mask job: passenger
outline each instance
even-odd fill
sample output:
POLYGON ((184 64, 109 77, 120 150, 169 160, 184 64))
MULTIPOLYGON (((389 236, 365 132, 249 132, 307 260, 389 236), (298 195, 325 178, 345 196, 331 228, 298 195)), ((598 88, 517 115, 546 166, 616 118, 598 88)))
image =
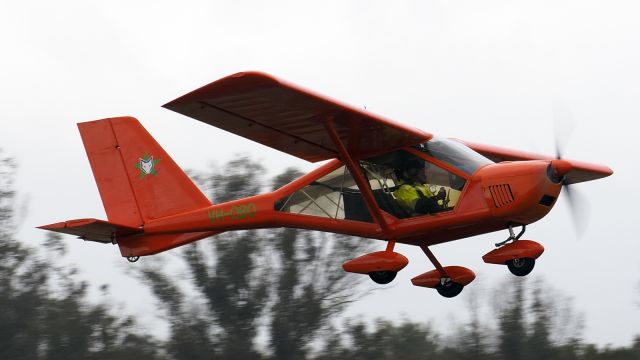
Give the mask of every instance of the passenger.
POLYGON ((427 185, 426 171, 431 164, 421 159, 414 157, 406 160, 402 165, 401 168, 396 170, 396 175, 401 182, 400 186, 394 193, 395 198, 402 207, 414 214, 427 214, 441 212, 447 210, 447 194, 444 187, 440 187, 437 193, 435 193, 435 187, 427 185))

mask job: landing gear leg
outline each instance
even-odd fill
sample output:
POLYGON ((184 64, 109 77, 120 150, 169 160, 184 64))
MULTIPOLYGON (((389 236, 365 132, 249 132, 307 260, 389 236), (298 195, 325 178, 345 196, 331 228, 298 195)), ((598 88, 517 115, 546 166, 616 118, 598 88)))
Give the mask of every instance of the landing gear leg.
POLYGON ((517 276, 525 276, 532 272, 535 265, 535 259, 541 255, 544 249, 540 244, 530 240, 520 240, 526 229, 526 225, 522 225, 522 230, 516 235, 513 229, 513 225, 509 224, 508 230, 510 235, 506 240, 495 244, 498 249, 495 249, 489 253, 483 256, 483 260, 488 263, 506 265, 511 273, 517 276))
POLYGON ((427 246, 421 246, 421 248, 425 254, 436 268, 436 269, 440 275, 440 280, 439 284, 435 287, 439 294, 444 297, 449 298, 455 297, 460 294, 464 287, 463 285, 455 282, 449 277, 445 270, 431 251, 427 246))
POLYGON ((513 225, 511 224, 510 223, 508 228, 510 236, 505 240, 501 242, 495 244, 495 247, 500 247, 508 243, 509 242, 514 241, 514 242, 520 239, 524 234, 526 230, 526 225, 522 225, 522 229, 516 236, 513 230, 513 225))
MULTIPOLYGON (((522 277, 528 275, 533 269, 535 265, 535 259, 531 258, 524 257, 507 261, 506 264, 510 272, 514 275, 522 277)), ((526 225, 522 225, 522 228, 518 235, 514 235, 513 227, 510 223, 509 228, 510 236, 505 241, 495 244, 497 248, 498 247, 502 246, 511 241, 515 242, 519 240, 526 231, 526 225)))

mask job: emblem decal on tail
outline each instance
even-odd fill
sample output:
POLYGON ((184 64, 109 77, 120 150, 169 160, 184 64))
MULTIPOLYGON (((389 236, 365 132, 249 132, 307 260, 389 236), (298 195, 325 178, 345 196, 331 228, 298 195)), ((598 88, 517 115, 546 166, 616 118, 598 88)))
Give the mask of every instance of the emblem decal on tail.
POLYGON ((157 174, 155 167, 159 162, 160 160, 155 158, 151 155, 145 154, 143 158, 139 158, 139 162, 136 164, 136 168, 140 170, 139 177, 140 179, 144 179, 146 175, 152 175, 156 176, 157 174))

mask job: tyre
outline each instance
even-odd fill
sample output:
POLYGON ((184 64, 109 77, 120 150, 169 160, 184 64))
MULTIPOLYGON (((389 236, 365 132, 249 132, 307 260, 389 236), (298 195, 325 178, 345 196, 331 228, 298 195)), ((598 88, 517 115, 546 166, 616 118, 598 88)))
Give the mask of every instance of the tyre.
POLYGON ((533 269, 535 265, 535 259, 529 258, 521 258, 517 259, 514 259, 507 262, 508 270, 513 274, 517 276, 525 276, 529 274, 533 269))
POLYGON ((374 272, 371 272, 368 274, 373 281, 379 284, 387 284, 394 280, 397 274, 397 272, 393 271, 378 271, 374 272))
POLYGON ((446 298, 452 298, 460 294, 464 287, 463 285, 450 281, 443 284, 439 284, 436 288, 436 289, 440 295, 446 298))

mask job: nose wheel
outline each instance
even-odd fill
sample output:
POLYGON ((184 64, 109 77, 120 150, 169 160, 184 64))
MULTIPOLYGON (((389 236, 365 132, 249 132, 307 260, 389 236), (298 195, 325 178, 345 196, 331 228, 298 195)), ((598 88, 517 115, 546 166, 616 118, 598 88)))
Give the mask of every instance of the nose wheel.
POLYGON ((510 260, 506 262, 508 268, 510 272, 514 275, 522 277, 528 275, 533 269, 535 265, 535 259, 531 258, 515 258, 517 259, 510 260))
POLYGON ((514 234, 513 227, 509 224, 509 231, 510 235, 508 239, 500 243, 495 244, 497 248, 486 254, 482 257, 484 262, 492 264, 507 265, 510 272, 514 275, 521 277, 525 276, 532 272, 537 259, 544 251, 544 247, 535 241, 527 240, 519 240, 525 231, 525 225, 517 236, 514 234))

